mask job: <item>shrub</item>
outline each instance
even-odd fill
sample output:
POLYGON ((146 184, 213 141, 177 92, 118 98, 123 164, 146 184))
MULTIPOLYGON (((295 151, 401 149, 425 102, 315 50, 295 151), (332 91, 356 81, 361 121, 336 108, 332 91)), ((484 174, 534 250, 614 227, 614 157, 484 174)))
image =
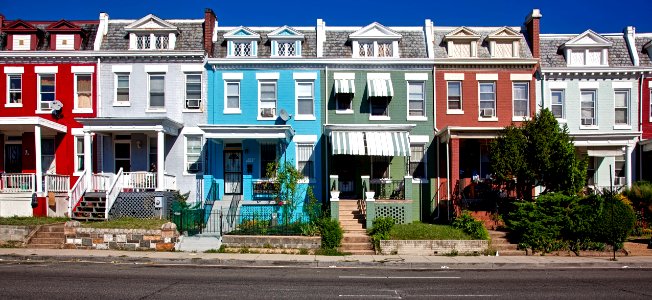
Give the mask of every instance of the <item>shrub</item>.
POLYGON ((331 219, 327 217, 322 217, 318 222, 319 229, 321 236, 321 249, 335 249, 340 246, 343 238, 343 231, 340 226, 339 221, 331 219))
POLYGON ((626 188, 622 193, 631 203, 636 212, 640 214, 641 227, 645 228, 645 223, 649 223, 652 219, 652 183, 644 181, 640 181, 633 184, 631 188, 626 188))
POLYGON ((452 224, 453 227, 463 230, 466 233, 472 236, 473 238, 482 240, 486 240, 490 237, 487 230, 484 226, 483 223, 474 219, 468 212, 464 212, 463 214, 455 219, 452 224))
POLYGON ((620 249, 628 236, 634 228, 636 217, 633 209, 630 205, 619 199, 615 193, 611 192, 605 192, 603 206, 596 223, 596 233, 599 233, 600 240, 606 242, 614 247, 615 250, 620 249))
POLYGON ((395 223, 394 219, 390 217, 380 217, 373 220, 372 227, 369 231, 374 248, 378 253, 380 250, 380 240, 386 240, 390 238, 390 232, 395 223))

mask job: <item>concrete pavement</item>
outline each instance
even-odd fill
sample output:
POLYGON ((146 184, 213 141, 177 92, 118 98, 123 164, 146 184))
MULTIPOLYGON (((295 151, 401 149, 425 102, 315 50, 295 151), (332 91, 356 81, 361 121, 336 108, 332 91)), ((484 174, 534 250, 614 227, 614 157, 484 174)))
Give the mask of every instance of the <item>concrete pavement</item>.
POLYGON ((652 256, 632 256, 618 257, 617 261, 612 261, 607 257, 569 257, 547 256, 416 256, 394 255, 366 255, 332 256, 277 254, 198 253, 178 252, 155 252, 95 250, 48 249, 4 248, 0 250, 0 262, 35 262, 46 261, 139 264, 174 265, 219 266, 254 267, 355 268, 435 269, 531 269, 552 268, 556 269, 567 268, 652 268, 652 256))

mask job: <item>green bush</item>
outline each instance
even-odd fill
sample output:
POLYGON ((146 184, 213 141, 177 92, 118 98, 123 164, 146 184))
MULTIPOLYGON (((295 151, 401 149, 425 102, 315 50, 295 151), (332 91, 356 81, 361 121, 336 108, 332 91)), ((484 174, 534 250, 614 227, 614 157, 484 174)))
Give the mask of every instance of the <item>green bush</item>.
POLYGON ((640 214, 641 223, 647 223, 652 222, 652 183, 644 181, 640 181, 634 183, 631 188, 626 188, 622 193, 632 204, 634 210, 640 214))
POLYGON ((596 232, 601 241, 603 241, 613 246, 616 250, 622 248, 623 244, 634 228, 636 219, 635 213, 631 205, 622 201, 619 196, 611 192, 606 192, 604 196, 604 201, 602 209, 596 223, 596 232))
POLYGON ((378 252, 380 252, 380 240, 386 240, 390 238, 390 232, 395 224, 395 220, 390 217, 378 217, 372 222, 372 227, 369 231, 374 248, 378 252))
POLYGON ((481 240, 485 240, 489 239, 489 235, 487 230, 484 226, 482 222, 474 219, 468 212, 464 212, 461 216, 458 217, 453 221, 452 226, 459 229, 472 236, 473 238, 481 240))
POLYGON ((338 220, 334 220, 327 217, 322 217, 318 222, 319 229, 321 236, 321 249, 335 249, 340 246, 343 238, 343 231, 340 225, 338 220))

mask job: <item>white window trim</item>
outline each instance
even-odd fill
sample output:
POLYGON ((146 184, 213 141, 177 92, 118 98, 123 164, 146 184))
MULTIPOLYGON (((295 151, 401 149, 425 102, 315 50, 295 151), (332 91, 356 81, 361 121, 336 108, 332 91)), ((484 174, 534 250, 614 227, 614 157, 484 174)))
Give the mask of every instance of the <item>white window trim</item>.
MULTIPOLYGON (((531 104, 530 82, 528 81, 513 81, 512 84, 512 121, 517 122, 524 121, 528 121, 531 119, 530 102, 531 104), (515 110, 516 106, 515 105, 514 88, 516 84, 526 84, 527 88, 527 107, 526 116, 516 116, 515 114, 515 110)), ((516 74, 511 74, 514 75, 516 74)), ((496 105, 497 107, 497 102, 496 105)))
POLYGON ((250 39, 238 38, 240 39, 228 40, 227 45, 228 50, 227 57, 232 58, 238 58, 257 57, 257 49, 258 51, 257 43, 257 39, 250 39), (251 55, 249 56, 240 55, 242 56, 236 56, 234 55, 235 51, 235 44, 238 43, 246 43, 249 42, 251 46, 251 55))
MULTIPOLYGON (((314 80, 296 79, 302 77, 300 76, 295 78, 295 110, 296 114, 294 119, 298 121, 312 121, 316 120, 316 115, 315 100, 316 96, 315 89, 315 84, 314 80), (312 87, 312 108, 313 114, 299 114, 299 97, 297 92, 298 90, 298 86, 302 83, 310 83, 312 87)), ((299 75, 296 72, 295 75, 299 75)), ((309 73, 315 75, 317 74, 311 73, 309 73)), ((278 104, 278 98, 277 101, 278 104)))
MULTIPOLYGON (((597 130, 599 129, 598 108, 598 92, 597 88, 582 88, 581 82, 580 84, 580 107, 579 111, 580 115, 580 126, 579 128, 583 130, 597 130), (583 125, 581 124, 582 112, 582 105, 581 107, 582 102, 581 98, 582 92, 593 92, 594 94, 593 108, 594 112, 594 121, 595 125, 583 125)), ((591 86, 598 86, 597 82, 596 85, 588 85, 591 86)))
POLYGON ((398 40, 379 38, 381 39, 373 39, 375 40, 367 39, 352 40, 352 58, 378 58, 382 59, 391 58, 396 58, 400 57, 399 54, 398 40), (382 57, 378 55, 379 51, 378 50, 378 44, 380 43, 385 44, 389 43, 392 47, 392 57, 384 56, 382 57), (359 56, 359 45, 362 44, 372 44, 373 50, 373 56, 359 56))
POLYGON ((278 78, 278 73, 257 73, 256 76, 258 80, 258 87, 257 110, 256 112, 257 116, 257 120, 275 120, 278 116, 278 79, 267 79, 268 78, 274 78, 271 76, 257 76, 264 74, 276 74, 278 78), (275 91, 276 97, 275 96, 274 117, 262 117, 261 114, 261 84, 273 83, 275 87, 275 91))
MULTIPOLYGON (((224 100, 223 104, 224 104, 223 114, 240 114, 242 113, 241 102, 241 82, 242 76, 239 77, 239 79, 231 79, 226 77, 228 76, 223 76, 224 80, 223 79, 224 85, 223 83, 224 89, 224 100), (238 85, 238 107, 237 109, 233 108, 228 108, 228 84, 230 83, 237 83, 238 85)), ((222 75, 226 75, 228 74, 224 74, 222 75)))
POLYGON ((427 110, 426 84, 425 82, 427 79, 427 73, 424 80, 422 74, 405 74, 406 82, 406 97, 407 103, 406 116, 406 120, 411 121, 428 121, 427 110), (411 84, 421 84, 423 91, 423 116, 410 116, 410 108, 409 85, 411 84), (420 75, 418 76, 407 76, 409 75, 420 75), (415 79, 407 79, 409 78, 417 78, 415 79))
MULTIPOLYGON (((426 144, 427 146, 427 141, 425 141, 414 139, 414 142, 411 135, 410 137, 410 141, 409 146, 412 147, 412 145, 418 146, 422 146, 424 151, 423 155, 424 173, 424 177, 422 178, 416 178, 412 177, 412 183, 427 183, 429 182, 428 175, 428 168, 427 149, 426 144)), ((408 160, 408 164, 412 163, 408 160)), ((413 174, 409 174, 410 177, 413 174)), ((408 170, 409 172, 409 168, 408 166, 408 170)))
POLYGON ((6 102, 4 106, 4 107, 9 108, 18 108, 23 107, 22 95, 23 93, 23 78, 22 76, 23 72, 17 73, 19 72, 13 73, 11 73, 7 72, 8 67, 5 67, 6 79, 6 102), (10 103, 10 76, 20 76, 21 82, 21 86, 20 90, 21 94, 21 102, 19 103, 10 103))
POLYGON ((15 51, 21 51, 30 50, 31 48, 31 35, 29 34, 13 34, 12 37, 13 35, 12 49, 15 51), (24 41, 24 45, 20 46, 19 44, 21 40, 24 41))
POLYGON ((196 134, 184 134, 184 156, 183 175, 186 176, 203 175, 204 173, 205 168, 204 163, 204 154, 203 156, 201 149, 199 155, 199 159, 201 162, 201 169, 196 173, 189 173, 188 170, 188 138, 191 137, 199 137, 200 139, 200 144, 202 149, 204 146, 204 139, 202 135, 196 134))
POLYGON ((575 67, 582 66, 593 67, 608 66, 608 49, 604 48, 600 49, 600 59, 600 64, 596 65, 587 65, 588 54, 590 50, 595 50, 600 48, 577 48, 575 49, 567 48, 565 54, 568 67, 575 67), (583 64, 573 64, 572 59, 572 52, 584 52, 583 60, 583 64))
MULTIPOLYGON (((478 109, 477 113, 478 121, 482 121, 493 122, 498 121, 497 108, 498 95, 497 94, 497 81, 478 81, 478 109), (480 86, 486 83, 492 83, 494 87, 494 108, 493 106, 494 112, 494 116, 492 117, 482 117, 481 114, 481 90, 480 86)), ((476 74, 476 76, 479 75, 487 75, 485 74, 476 74)), ((491 75, 496 75, 495 79, 496 77, 497 79, 497 74, 488 74, 491 75)), ((495 78, 492 76, 488 77, 486 78, 495 78)))
MULTIPOLYGON (((131 106, 131 73, 129 72, 121 72, 117 71, 122 69, 120 69, 116 70, 115 65, 113 69, 114 75, 113 107, 127 107, 131 106), (129 101, 123 101, 121 102, 117 100, 118 78, 118 76, 128 76, 129 80, 129 101)), ((129 66, 129 71, 131 70, 131 66, 129 66)))
POLYGON ((55 100, 56 98, 57 82, 57 78, 56 73, 37 73, 37 105, 35 113, 38 114, 51 114, 51 110, 42 110, 41 107, 41 76, 44 75, 53 75, 54 77, 54 90, 55 100))
MULTIPOLYGON (((463 105, 463 89, 462 91, 464 74, 459 74, 463 76, 461 76, 462 80, 446 80, 446 113, 450 115, 462 115, 464 114, 463 105), (460 109, 449 109, 448 102, 449 93, 448 88, 448 84, 451 82, 458 82, 460 86, 460 109)), ((449 78, 460 78, 460 76, 452 76, 449 78)), ((447 75, 454 75, 452 74, 444 74, 447 75)))
POLYGON ((302 39, 295 37, 289 36, 281 39, 277 38, 272 39, 271 42, 272 53, 271 57, 287 58, 298 57, 298 58, 302 57, 301 49, 302 45, 302 39), (295 45, 294 55, 285 55, 281 56, 278 52, 278 47, 279 43, 285 44, 286 43, 294 43, 295 45))
MULTIPOLYGON (((84 137, 82 133, 82 135, 75 134, 74 136, 73 134, 74 144, 74 163, 73 161, 74 167, 73 176, 80 176, 83 174, 84 170, 78 171, 79 167, 77 158, 78 150, 77 143, 77 139, 82 139, 82 145, 84 137)), ((85 153, 86 152, 82 153, 85 154, 85 153)))
POLYGON ((72 113, 92 113, 93 111, 92 104, 93 106, 93 98, 94 94, 93 85, 93 73, 74 73, 74 109, 73 107, 72 113), (78 108, 78 100, 77 81, 78 75, 87 75, 91 77, 91 108, 78 108))
MULTIPOLYGON (((632 102, 631 100, 632 96, 632 92, 631 88, 625 88, 615 87, 613 91, 614 98, 614 129, 631 129, 631 120, 632 102), (618 92, 626 92, 627 94, 627 104, 626 102, 627 113, 626 117, 627 119, 627 123, 625 124, 617 124, 615 119, 616 103, 615 104, 616 98, 616 93, 618 92)), ((619 85, 615 85, 613 86, 617 86, 619 85)))
POLYGON ((552 88, 549 90, 550 102, 550 109, 552 114, 552 107, 553 105, 552 100, 552 96, 553 92, 558 91, 562 91, 562 97, 563 95, 561 107, 562 105, 562 114, 561 118, 556 118, 559 123, 565 123, 567 122, 566 117, 566 89, 565 87, 563 88, 552 88))
MULTIPOLYGON (((203 112, 203 108, 205 104, 204 98, 203 75, 201 72, 193 71, 184 71, 183 75, 184 79, 184 83, 183 106, 182 112, 203 112), (200 82, 200 99, 199 97, 200 104, 198 108, 187 108, 187 93, 188 75, 199 75, 200 77, 199 84, 200 82)), ((191 100, 196 100, 195 98, 191 100)))
MULTIPOLYGON (((166 100, 165 98, 167 93, 166 92, 167 85, 165 84, 167 78, 166 73, 156 73, 152 72, 152 73, 148 72, 147 75, 147 103, 146 112, 166 112, 166 100), (162 75, 163 76, 164 86, 164 106, 161 108, 155 107, 151 107, 151 77, 154 76, 160 76, 162 75)), ((166 68, 167 70, 167 66, 165 66, 166 68)))
POLYGON ((316 183, 316 169, 315 146, 316 142, 309 140, 300 140, 302 139, 297 140, 295 135, 295 158, 296 156, 295 163, 295 167, 298 171, 299 167, 299 158, 298 160, 299 148, 301 146, 306 146, 308 145, 312 147, 312 153, 311 157, 314 159, 312 161, 313 165, 312 176, 308 177, 309 178, 304 177, 298 180, 298 183, 309 183, 311 184, 316 183))

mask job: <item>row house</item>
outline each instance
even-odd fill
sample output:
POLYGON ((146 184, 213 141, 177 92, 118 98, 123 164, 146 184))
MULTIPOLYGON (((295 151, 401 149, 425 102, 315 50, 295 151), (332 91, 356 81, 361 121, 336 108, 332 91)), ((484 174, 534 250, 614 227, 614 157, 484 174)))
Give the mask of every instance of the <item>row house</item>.
POLYGON ((4 16, 0 15, 0 71, 2 78, 0 82, 0 106, 0 173, 0 216, 46 216, 63 216, 68 210, 68 192, 80 172, 86 168, 83 161, 84 145, 75 140, 75 135, 81 134, 81 125, 76 118, 94 118, 97 113, 96 99, 98 91, 97 76, 98 69, 93 50, 99 21, 74 21, 70 20, 44 21, 5 20, 4 16))
MULTIPOLYGON (((437 175, 437 200, 458 199, 463 196, 467 198, 481 198, 475 187, 477 183, 489 179, 492 172, 489 159, 489 143, 495 139, 503 128, 512 124, 518 125, 534 116, 538 108, 534 97, 536 86, 535 75, 538 65, 538 42, 540 14, 538 10, 534 10, 528 17, 524 26, 505 27, 433 27, 436 102, 434 127, 438 146, 435 154, 437 175)), ((446 201, 436 205, 443 211, 453 208, 446 201)))
POLYGON ((588 30, 578 35, 558 34, 542 34, 540 39, 541 63, 541 74, 537 91, 541 106, 550 109, 561 124, 566 126, 579 154, 588 157, 588 185, 597 189, 613 186, 630 186, 635 176, 635 148, 641 133, 639 125, 639 109, 640 98, 639 87, 642 71, 639 67, 635 53, 632 27, 628 27, 623 33, 601 34, 588 30))
POLYGON ((632 28, 629 32, 633 35, 634 47, 633 55, 635 60, 635 64, 643 71, 640 75, 640 80, 638 88, 641 101, 639 112, 639 129, 641 132, 641 138, 639 150, 638 178, 647 181, 652 182, 652 168, 649 167, 652 160, 652 67, 652 33, 637 33, 632 28))
POLYGON ((295 207, 296 214, 288 218, 301 217, 309 186, 318 200, 322 198, 323 173, 322 150, 323 75, 320 66, 314 63, 317 51, 317 35, 314 27, 243 27, 221 27, 216 24, 212 56, 207 60, 208 78, 208 121, 199 125, 205 141, 204 151, 207 155, 207 164, 204 173, 204 187, 213 198, 222 200, 215 203, 214 208, 237 207, 241 214, 263 212, 270 213, 275 211, 275 193, 269 177, 275 163, 282 165, 290 163, 303 174, 296 197, 287 204, 295 207))

